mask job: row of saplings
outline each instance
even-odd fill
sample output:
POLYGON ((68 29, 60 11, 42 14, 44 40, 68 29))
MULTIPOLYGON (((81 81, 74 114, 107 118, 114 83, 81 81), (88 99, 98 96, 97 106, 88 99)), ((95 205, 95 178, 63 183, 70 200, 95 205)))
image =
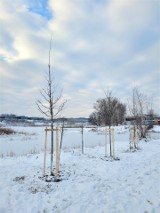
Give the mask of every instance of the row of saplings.
MULTIPOLYGON (((84 134, 83 128, 84 130, 83 124, 82 126, 74 127, 63 127, 60 129, 57 127, 52 129, 46 128, 45 131, 45 136, 44 151, 44 155, 43 174, 43 179, 47 182, 57 182, 61 181, 59 169, 60 156, 62 147, 63 133, 65 128, 79 128, 81 129, 82 137, 82 147, 81 145, 82 150, 82 154, 84 153, 84 149, 83 132, 84 134), (48 132, 55 132, 56 137, 55 156, 55 169, 53 173, 53 151, 51 154, 51 171, 50 175, 46 175, 46 156, 47 144, 47 140, 48 132), (61 131, 60 145, 59 143, 59 131, 61 131)), ((119 158, 115 156, 115 152, 114 133, 114 128, 106 128, 104 129, 105 141, 104 145, 105 147, 105 153, 104 158, 100 158, 107 161, 120 160, 119 158), (107 145, 109 139, 109 151, 110 155, 108 158, 107 149, 107 145)), ((135 151, 138 149, 139 135, 138 128, 137 128, 134 126, 130 128, 129 148, 130 151, 135 151)))

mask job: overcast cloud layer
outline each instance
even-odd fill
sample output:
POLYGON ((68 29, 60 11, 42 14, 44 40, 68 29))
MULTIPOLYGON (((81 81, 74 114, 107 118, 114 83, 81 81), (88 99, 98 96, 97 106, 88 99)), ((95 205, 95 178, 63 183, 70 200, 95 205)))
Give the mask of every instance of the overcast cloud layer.
POLYGON ((40 116, 35 103, 40 96, 39 90, 44 86, 44 75, 47 70, 49 43, 52 33, 53 37, 51 61, 52 68, 58 86, 63 89, 64 98, 69 99, 63 116, 71 117, 88 116, 93 110, 93 104, 99 98, 104 97, 104 90, 113 90, 113 94, 125 102, 132 93, 132 89, 135 85, 142 90, 148 97, 153 107, 157 113, 160 113, 159 107, 160 99, 160 62, 159 58, 160 54, 160 0, 54 0, 16 0, 12 1, 8 0, 1 0, 0 5, 0 89, 1 95, 0 113, 11 113, 22 115, 40 116))

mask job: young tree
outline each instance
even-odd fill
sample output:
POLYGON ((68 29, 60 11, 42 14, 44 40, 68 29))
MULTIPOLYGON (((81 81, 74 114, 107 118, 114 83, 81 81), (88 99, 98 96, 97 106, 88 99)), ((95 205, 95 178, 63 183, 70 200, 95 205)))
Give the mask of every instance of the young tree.
MULTIPOLYGON (((41 89, 40 91, 43 101, 39 100, 37 100, 36 105, 37 103, 38 110, 43 114, 50 119, 51 125, 50 123, 51 130, 53 129, 54 119, 63 111, 66 101, 62 101, 62 94, 61 92, 58 96, 57 93, 57 86, 55 82, 53 77, 53 73, 51 70, 51 56, 52 42, 52 38, 51 38, 49 46, 49 54, 48 59, 49 57, 48 66, 48 71, 46 74, 45 80, 46 82, 46 87, 41 89)), ((53 131, 51 131, 51 175, 53 175, 53 153, 54 149, 53 136, 53 131)))
MULTIPOLYGON (((119 103, 118 99, 112 96, 112 92, 110 91, 106 92, 105 91, 106 101, 106 105, 105 114, 106 116, 104 117, 105 119, 106 124, 107 122, 106 118, 107 119, 108 119, 109 130, 110 128, 111 130, 111 126, 113 121, 113 117, 117 109, 118 103, 119 103)), ((109 135, 110 147, 110 157, 112 156, 112 152, 111 137, 111 131, 109 131, 109 135)))
POLYGON ((133 93, 130 101, 128 107, 129 105, 129 110, 131 115, 134 117, 134 121, 133 126, 134 124, 134 129, 137 128, 139 129, 140 137, 141 138, 146 138, 147 130, 147 128, 145 120, 145 115, 147 114, 148 108, 148 102, 146 97, 137 87, 133 88, 133 93))

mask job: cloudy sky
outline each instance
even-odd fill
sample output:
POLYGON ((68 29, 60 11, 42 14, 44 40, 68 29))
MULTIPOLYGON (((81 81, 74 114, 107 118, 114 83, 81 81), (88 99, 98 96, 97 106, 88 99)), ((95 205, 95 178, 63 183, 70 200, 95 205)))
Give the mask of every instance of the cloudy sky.
POLYGON ((153 107, 157 113, 160 113, 159 105, 160 103, 160 9, 160 0, 13 0, 0 0, 0 113, 13 113, 19 115, 41 116, 35 104, 36 100, 41 98, 39 90, 45 86, 45 82, 44 77, 48 67, 48 53, 51 34, 53 37, 51 59, 51 64, 57 86, 63 89, 63 97, 68 100, 63 116, 72 117, 88 116, 93 110, 93 105, 97 99, 104 97, 104 90, 112 90, 114 95, 125 103, 132 93, 132 88, 136 86, 147 95, 153 107))

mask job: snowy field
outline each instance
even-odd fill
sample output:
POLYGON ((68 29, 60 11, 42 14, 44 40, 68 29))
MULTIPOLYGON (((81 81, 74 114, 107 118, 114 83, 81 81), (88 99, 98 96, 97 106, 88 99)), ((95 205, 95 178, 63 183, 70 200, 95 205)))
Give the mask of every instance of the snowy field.
MULTIPOLYGON (((72 129, 65 131, 63 143, 63 149, 61 154, 60 169, 60 182, 45 182, 42 177, 43 163, 44 131, 44 127, 11 127, 20 133, 15 135, 5 136, 0 135, 0 193, 1 197, 0 202, 0 213, 19 213, 23 212, 28 213, 94 213, 160 213, 160 127, 156 126, 150 133, 148 141, 140 141, 138 151, 134 152, 129 152, 129 129, 123 126, 115 127, 115 149, 116 157, 120 157, 120 161, 104 161, 104 141, 103 128, 100 128, 98 132, 91 132, 89 128, 84 130, 84 154, 81 153, 81 134, 79 129, 72 129)), ((47 173, 49 174, 50 159, 49 152, 49 145, 48 143, 47 160, 47 173)))

